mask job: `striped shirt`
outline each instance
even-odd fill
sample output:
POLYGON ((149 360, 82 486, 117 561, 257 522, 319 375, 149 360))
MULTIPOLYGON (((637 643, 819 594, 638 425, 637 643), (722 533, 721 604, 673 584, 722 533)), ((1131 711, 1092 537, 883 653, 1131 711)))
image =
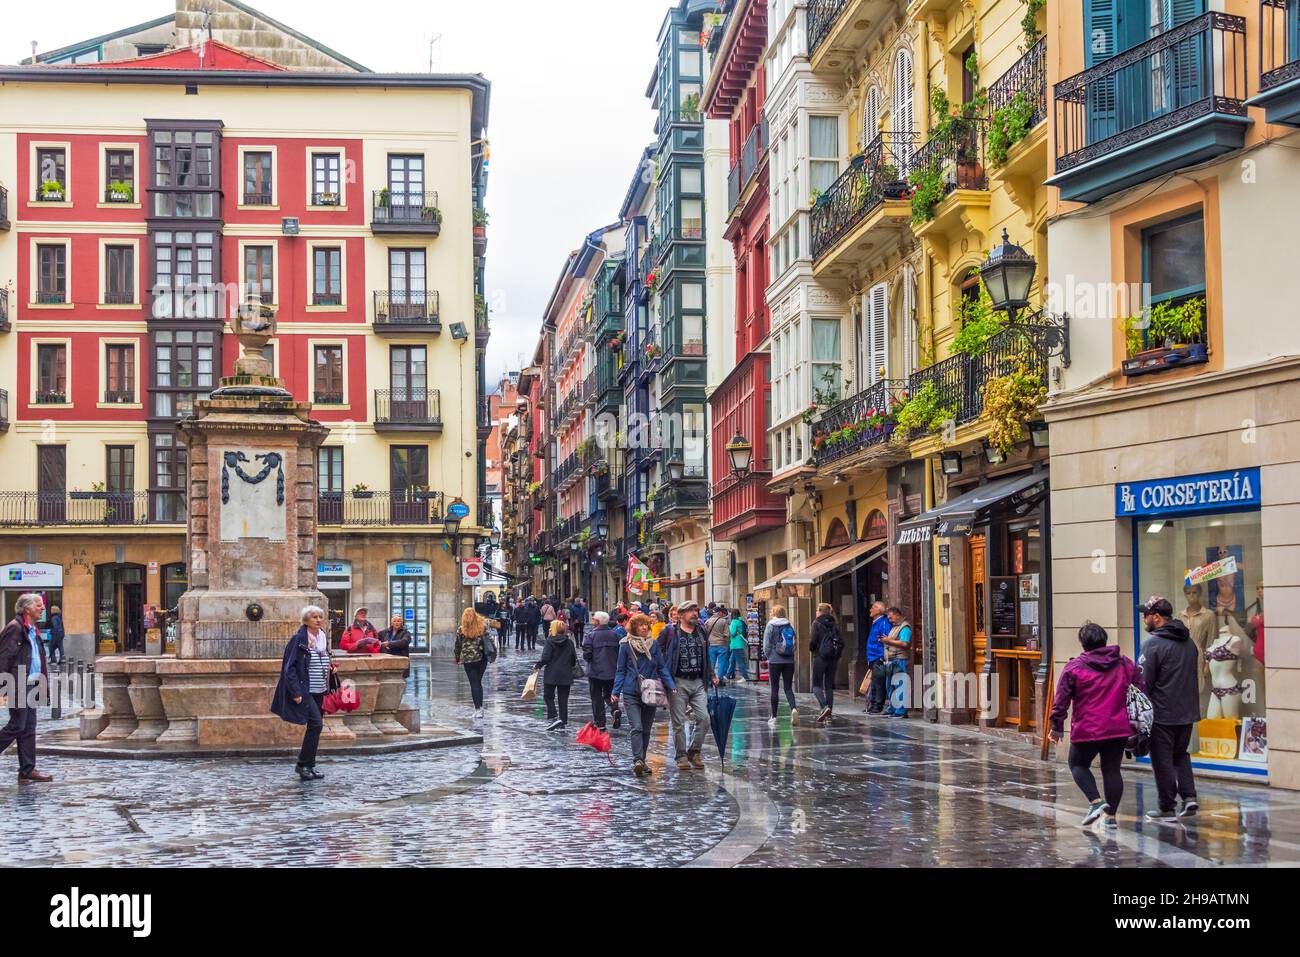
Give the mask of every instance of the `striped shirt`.
MULTIPOLYGON (((330 668, 330 659, 327 641, 312 640, 316 637, 309 634, 309 653, 310 657, 309 678, 309 692, 313 694, 322 694, 326 692, 328 687, 328 676, 330 668)), ((324 635, 318 632, 317 636, 323 639, 324 635)))

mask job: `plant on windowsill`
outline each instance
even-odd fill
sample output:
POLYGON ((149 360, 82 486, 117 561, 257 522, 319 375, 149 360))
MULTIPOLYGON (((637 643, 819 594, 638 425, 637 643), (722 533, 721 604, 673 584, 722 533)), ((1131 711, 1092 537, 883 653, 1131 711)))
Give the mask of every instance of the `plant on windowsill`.
POLYGON ((1008 104, 993 111, 990 116, 987 140, 987 153, 989 161, 993 166, 1001 166, 1006 163, 1010 148, 1028 135, 1033 114, 1034 104, 1027 90, 1022 89, 1016 92, 1008 104))
POLYGON ((361 499, 368 499, 373 498, 374 492, 368 488, 367 484, 361 483, 357 483, 352 487, 351 492, 354 498, 361 499))
POLYGON ((661 355, 663 351, 657 343, 652 341, 646 344, 644 351, 646 359, 652 360, 661 355))
POLYGON ((486 227, 489 222, 489 216, 485 208, 477 205, 473 207, 472 218, 475 235, 483 235, 486 227))
POLYGON ((821 410, 820 406, 815 401, 801 412, 801 420, 804 425, 812 425, 816 419, 821 410))
POLYGON ((1205 298, 1194 298, 1177 305, 1170 302, 1163 302, 1149 308, 1147 314, 1127 317, 1122 320, 1127 355, 1122 364, 1123 374, 1130 376, 1186 364, 1193 364, 1208 361, 1207 343, 1195 341, 1204 337, 1205 325, 1204 320, 1205 298))
POLYGON ((132 202, 134 197, 133 190, 133 185, 129 183, 115 180, 108 183, 108 194, 110 202, 119 202, 128 203, 132 202))
POLYGON ((315 195, 315 205, 322 206, 339 206, 341 201, 339 192, 330 191, 328 192, 320 192, 315 195))
POLYGON ((906 443, 912 435, 920 433, 941 434, 949 422, 955 421, 957 413, 955 406, 944 405, 933 381, 927 381, 912 395, 903 392, 904 402, 894 413, 897 426, 893 437, 906 443))
POLYGON ((657 271, 652 271, 646 275, 645 285, 651 295, 656 294, 659 278, 657 271))
POLYGON ((989 444, 999 450, 1004 457, 1008 457, 1017 444, 1028 438, 1028 424, 1035 416, 1039 406, 1047 397, 1047 390, 1040 374, 1030 371, 1022 356, 1017 361, 1017 368, 1007 375, 995 378, 986 383, 983 414, 989 421, 990 429, 988 437, 989 444))
POLYGON ((59 391, 48 390, 46 391, 38 391, 36 395, 36 404, 67 404, 67 396, 65 392, 59 391))
POLYGON ((420 484, 412 487, 411 492, 413 501, 418 502, 426 502, 430 497, 430 488, 426 485, 420 484))
POLYGON ((38 192, 38 199, 42 201, 63 201, 65 197, 64 185, 60 182, 56 180, 49 180, 41 183, 38 192))

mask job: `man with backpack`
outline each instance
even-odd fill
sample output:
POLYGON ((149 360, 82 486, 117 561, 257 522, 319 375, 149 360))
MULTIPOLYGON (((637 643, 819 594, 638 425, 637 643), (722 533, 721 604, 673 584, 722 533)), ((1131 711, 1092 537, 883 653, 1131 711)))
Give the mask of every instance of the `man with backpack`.
POLYGON ((711 670, 720 680, 725 678, 727 674, 730 654, 730 635, 729 622, 724 608, 716 607, 713 613, 708 619, 701 622, 708 640, 708 652, 711 670))
POLYGON ((907 699, 910 692, 909 669, 912 653, 912 629, 900 608, 894 606, 889 608, 887 614, 891 627, 889 633, 881 640, 885 647, 887 671, 886 676, 886 705, 884 714, 897 718, 908 718, 907 699), (901 702, 896 706, 892 703, 896 700, 901 702), (901 680, 895 676, 903 676, 901 680))
POLYGON ((844 649, 844 643, 831 605, 823 602, 817 606, 817 618, 813 621, 810 648, 812 659, 812 673, 813 693, 822 709, 815 720, 819 724, 830 724, 832 719, 834 688, 838 663, 844 649))
POLYGON ((1174 617, 1171 603, 1164 597, 1154 596, 1138 608, 1149 636, 1142 644, 1140 663, 1153 710, 1153 724, 1150 737, 1150 756, 1156 783, 1159 807, 1148 812, 1147 820, 1160 823, 1177 823, 1179 817, 1195 817, 1199 809, 1191 761, 1188 749, 1193 727, 1200 718, 1199 668, 1201 655, 1185 624, 1174 617), (1183 802, 1181 812, 1176 808, 1176 799, 1181 796, 1183 802))
POLYGON ((707 689, 710 684, 717 685, 719 680, 713 670, 708 640, 698 621, 699 607, 695 601, 686 601, 678 607, 677 621, 666 626, 659 642, 666 648, 665 657, 668 673, 672 676, 676 691, 669 703, 678 770, 705 768, 701 751, 707 730, 710 726, 707 707, 707 689), (695 726, 688 746, 686 731, 688 719, 695 726))

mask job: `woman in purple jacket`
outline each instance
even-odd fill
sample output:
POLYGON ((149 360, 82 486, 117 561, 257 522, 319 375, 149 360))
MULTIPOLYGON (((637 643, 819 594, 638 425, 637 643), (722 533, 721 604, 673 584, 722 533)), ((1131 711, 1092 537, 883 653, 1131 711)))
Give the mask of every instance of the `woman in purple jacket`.
POLYGON ((1120 769, 1126 744, 1133 731, 1127 712, 1127 692, 1130 684, 1144 690, 1142 671, 1115 646, 1107 645, 1108 635, 1101 626, 1088 621, 1077 634, 1084 653, 1070 660, 1060 674, 1050 721, 1050 740, 1060 742, 1066 714, 1073 703, 1068 763, 1076 784, 1091 804, 1081 823, 1086 827, 1104 815, 1107 828, 1116 826, 1116 813, 1123 794, 1123 781, 1120 769), (1090 764, 1100 755, 1105 799, 1101 799, 1090 764))

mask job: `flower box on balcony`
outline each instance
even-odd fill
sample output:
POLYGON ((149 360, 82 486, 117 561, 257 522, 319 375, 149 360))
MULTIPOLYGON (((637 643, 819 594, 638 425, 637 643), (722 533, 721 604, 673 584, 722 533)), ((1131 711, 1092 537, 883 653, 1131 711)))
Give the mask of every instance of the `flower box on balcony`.
POLYGON ((1205 363, 1209 360, 1207 346, 1202 343, 1155 348, 1144 350, 1122 361, 1122 372, 1127 378, 1175 367, 1205 363))

